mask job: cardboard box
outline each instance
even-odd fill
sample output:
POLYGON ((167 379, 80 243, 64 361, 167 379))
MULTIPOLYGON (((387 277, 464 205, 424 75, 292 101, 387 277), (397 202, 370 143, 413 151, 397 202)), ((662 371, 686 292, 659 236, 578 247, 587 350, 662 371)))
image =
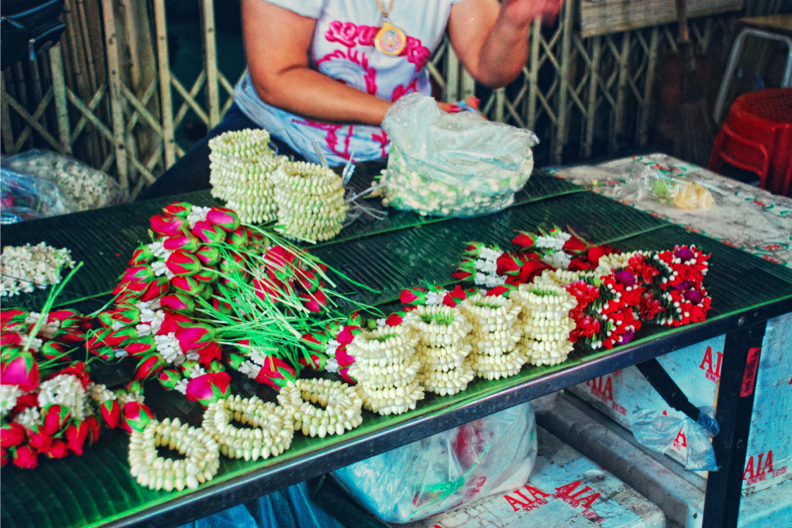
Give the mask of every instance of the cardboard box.
MULTIPOLYGON (((788 468, 792 462, 792 313, 769 321, 760 356, 755 389, 755 399, 743 486, 745 494, 771 487, 792 478, 788 468)), ((647 409, 682 418, 683 414, 670 408, 635 367, 630 367, 570 388, 571 392, 583 399, 624 427, 630 429, 632 413, 640 409, 647 409)), ((721 336, 662 356, 657 359, 694 405, 714 407, 717 400, 725 337, 721 336)), ((686 439, 682 430, 666 455, 684 464, 686 457, 686 439)))
MULTIPOLYGON (((701 528, 707 480, 689 471, 670 458, 651 451, 637 443, 632 434, 607 417, 573 395, 564 394, 557 398, 555 406, 544 413, 537 413, 537 423, 609 471, 662 509, 670 527, 701 528)), ((739 528, 784 528, 792 526, 792 481, 788 481, 771 488, 741 497, 739 528)))

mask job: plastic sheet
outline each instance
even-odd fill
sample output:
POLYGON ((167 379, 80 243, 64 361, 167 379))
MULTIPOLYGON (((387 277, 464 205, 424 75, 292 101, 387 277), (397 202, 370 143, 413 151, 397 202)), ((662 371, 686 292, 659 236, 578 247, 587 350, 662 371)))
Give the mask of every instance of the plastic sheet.
POLYGON ((71 213, 77 210, 75 204, 53 183, 33 176, 22 174, 2 168, 0 172, 0 201, 2 205, 2 209, 0 221, 3 225, 71 213))
POLYGON ((432 98, 419 94, 410 94, 398 100, 388 112, 382 125, 392 142, 387 169, 381 178, 387 185, 383 193, 385 204, 404 210, 414 210, 422 214, 449 216, 472 216, 497 212, 513 202, 515 192, 522 188, 529 177, 533 167, 533 159, 530 147, 539 142, 532 132, 501 123, 491 122, 472 112, 444 113, 432 98))
POLYGON ((653 450, 664 454, 672 445, 681 430, 685 435, 687 443, 686 469, 696 471, 717 471, 718 468, 710 438, 718 433, 718 426, 714 417, 714 408, 701 408, 702 412, 697 423, 687 417, 681 419, 666 415, 659 412, 644 409, 633 413, 631 427, 637 441, 643 445, 653 450))
POLYGON ((619 190, 622 200, 629 202, 639 202, 643 200, 650 199, 662 204, 684 210, 707 209, 715 205, 716 201, 709 189, 703 185, 694 181, 687 181, 668 175, 657 169, 656 165, 651 166, 640 166, 640 172, 629 174, 627 180, 619 190))
POLYGON ((77 211, 82 211, 126 203, 129 201, 129 194, 113 178, 101 171, 92 168, 74 159, 52 151, 34 149, 2 160, 2 167, 11 171, 51 183, 57 186, 61 194, 71 202, 77 211))
POLYGON ((179 528, 343 528, 340 524, 313 503, 309 496, 307 483, 304 482, 265 496, 253 501, 248 502, 184 525, 179 528))
POLYGON ((533 410, 528 402, 340 469, 332 474, 340 485, 365 508, 384 521, 402 523, 418 520, 455 508, 488 495, 517 488, 527 482, 533 467, 537 450, 536 430, 533 410))

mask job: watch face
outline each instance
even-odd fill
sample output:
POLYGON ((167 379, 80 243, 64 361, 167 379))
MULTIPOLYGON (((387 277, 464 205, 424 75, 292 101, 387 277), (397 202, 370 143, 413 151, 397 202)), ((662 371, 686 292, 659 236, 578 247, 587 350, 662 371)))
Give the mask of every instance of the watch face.
POLYGON ((392 25, 386 24, 376 36, 376 46, 379 51, 388 55, 397 55, 404 49, 406 42, 406 38, 403 32, 392 25))

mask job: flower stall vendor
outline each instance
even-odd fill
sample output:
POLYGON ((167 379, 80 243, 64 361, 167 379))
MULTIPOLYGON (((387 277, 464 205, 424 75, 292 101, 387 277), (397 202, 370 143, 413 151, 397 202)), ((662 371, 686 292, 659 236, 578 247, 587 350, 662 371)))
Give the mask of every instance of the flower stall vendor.
MULTIPOLYGON (((392 103, 409 92, 432 93, 427 63, 447 31, 453 48, 467 70, 478 82, 493 88, 505 86, 517 77, 527 61, 529 28, 534 17, 555 17, 563 0, 363 0, 242 0, 242 22, 248 69, 234 91, 235 104, 229 109, 222 122, 143 194, 144 199, 209 188, 209 140, 223 132, 253 128, 266 128, 280 153, 302 160, 319 162, 318 149, 333 167, 353 158, 357 161, 375 160, 388 155, 388 138, 380 125, 392 103)), ((444 111, 455 112, 460 108, 452 104, 438 103, 444 111)))

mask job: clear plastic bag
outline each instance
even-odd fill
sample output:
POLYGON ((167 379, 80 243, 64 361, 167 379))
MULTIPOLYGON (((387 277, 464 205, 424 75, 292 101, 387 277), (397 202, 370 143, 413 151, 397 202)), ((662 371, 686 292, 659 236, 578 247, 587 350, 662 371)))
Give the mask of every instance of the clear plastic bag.
POLYGON ((703 407, 698 422, 686 417, 678 418, 655 411, 644 409, 634 412, 631 418, 631 428, 637 441, 648 448, 663 454, 671 448, 681 429, 685 436, 687 445, 685 469, 696 471, 717 471, 718 468, 710 438, 718 433, 717 421, 713 418, 714 409, 710 407, 703 407))
POLYGON ((48 181, 2 168, 0 172, 0 198, 2 205, 1 221, 3 225, 71 213, 76 211, 76 206, 56 185, 48 181))
POLYGON ((488 495, 517 488, 526 483, 532 471, 537 451, 536 429, 533 410, 528 402, 447 431, 429 437, 335 471, 332 476, 356 501, 379 518, 387 522, 404 523, 422 519, 460 506, 488 495))
POLYGON ((410 94, 398 100, 388 112, 382 125, 391 142, 388 166, 381 179, 386 184, 383 202, 398 209, 414 210, 422 214, 449 216, 474 216, 499 211, 513 202, 515 192, 521 189, 529 177, 533 167, 533 157, 530 147, 539 142, 532 132, 501 123, 491 122, 472 112, 444 113, 432 98, 419 94, 410 94))
POLYGON ((62 195, 66 196, 75 206, 75 211, 82 211, 127 203, 129 199, 128 192, 119 185, 113 178, 101 171, 92 168, 70 157, 51 151, 35 149, 2 160, 2 167, 17 173, 32 176, 53 183, 60 189, 62 195))
POLYGON ((715 205, 716 201, 708 188, 694 181, 684 180, 667 175, 657 169, 655 165, 642 167, 640 174, 631 174, 625 184, 618 189, 618 195, 623 201, 632 202, 638 202, 648 199, 673 207, 686 210, 699 209, 707 209, 715 205))

